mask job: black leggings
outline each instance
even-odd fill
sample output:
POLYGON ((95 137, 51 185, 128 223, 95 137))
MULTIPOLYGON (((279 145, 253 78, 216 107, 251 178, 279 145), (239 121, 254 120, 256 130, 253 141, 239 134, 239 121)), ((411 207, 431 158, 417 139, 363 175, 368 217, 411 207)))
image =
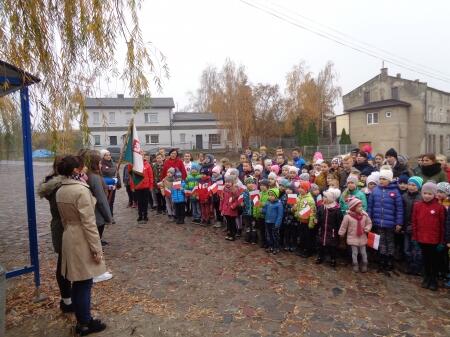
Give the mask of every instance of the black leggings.
POLYGON ((61 272, 62 254, 58 254, 57 266, 56 273, 56 278, 58 285, 61 297, 62 298, 71 298, 72 289, 71 282, 64 277, 61 272))
POLYGON ((439 261, 439 254, 436 249, 437 245, 433 244, 429 244, 419 243, 422 250, 423 263, 424 267, 425 274, 424 276, 430 280, 435 281, 437 280, 439 261))
POLYGON ((236 225, 236 217, 232 216, 225 216, 227 225, 227 233, 229 237, 235 238, 237 230, 236 225))
POLYGON ((135 191, 138 205, 138 214, 139 218, 143 218, 147 217, 148 213, 149 194, 149 190, 147 189, 140 189, 135 191))

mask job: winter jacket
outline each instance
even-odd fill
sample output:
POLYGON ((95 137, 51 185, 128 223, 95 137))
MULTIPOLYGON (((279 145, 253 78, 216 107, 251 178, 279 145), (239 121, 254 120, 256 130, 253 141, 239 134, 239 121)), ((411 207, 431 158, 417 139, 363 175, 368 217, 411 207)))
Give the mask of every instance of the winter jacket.
POLYGON ((223 196, 220 203, 220 208, 222 215, 227 216, 237 217, 238 215, 238 200, 240 193, 237 187, 236 186, 232 186, 231 188, 224 187, 223 194, 223 196))
POLYGON ((181 187, 180 189, 176 189, 172 187, 171 192, 171 198, 173 203, 180 203, 185 202, 185 192, 184 194, 185 182, 183 181, 181 181, 181 187))
MULTIPOLYGON (((200 174, 196 173, 194 174, 192 173, 188 175, 185 182, 186 182, 186 190, 190 190, 191 191, 196 187, 198 186, 201 176, 200 174)), ((197 195, 192 194, 190 198, 193 199, 197 199, 197 195)))
POLYGON ((375 168, 372 166, 366 161, 360 164, 355 164, 354 167, 360 171, 362 175, 369 176, 374 170, 375 172, 375 168))
POLYGON ((294 166, 298 168, 300 171, 306 163, 304 159, 305 158, 299 157, 294 157, 293 160, 294 166))
POLYGON ((420 192, 412 193, 407 192, 402 195, 404 209, 403 214, 404 212, 403 224, 402 228, 405 233, 410 234, 412 233, 412 224, 411 222, 413 207, 415 203, 421 201, 422 199, 420 192))
POLYGON ((447 174, 442 170, 441 165, 440 163, 436 163, 428 166, 421 166, 421 169, 418 175, 419 176, 423 179, 424 184, 429 181, 434 181, 436 184, 440 182, 448 182, 447 174))
POLYGON ((262 213, 264 214, 265 222, 266 223, 274 224, 277 229, 281 226, 284 212, 282 202, 278 199, 277 199, 273 202, 269 201, 265 203, 264 208, 263 206, 262 213))
POLYGON ((398 162, 396 162, 394 166, 392 168, 393 173, 393 177, 396 178, 403 174, 403 175, 407 175, 409 178, 411 175, 406 165, 404 165, 398 162))
POLYGON ((260 202, 258 206, 254 206, 253 209, 253 217, 256 219, 261 219, 265 216, 262 213, 262 209, 266 202, 267 204, 268 200, 268 191, 260 191, 259 198, 260 198, 260 202))
POLYGON ((117 174, 118 181, 117 185, 117 188, 121 188, 121 183, 120 176, 116 170, 117 167, 115 163, 111 160, 107 160, 103 159, 102 161, 101 159, 101 173, 103 177, 114 178, 116 177, 116 172, 117 174))
POLYGON ((38 190, 38 194, 41 198, 45 198, 49 201, 51 216, 52 216, 51 220, 50 225, 52 240, 53 247, 55 252, 59 254, 62 252, 62 237, 64 228, 63 227, 57 205, 56 200, 56 193, 60 186, 64 178, 63 176, 58 176, 53 175, 46 177, 44 181, 39 185, 38 190))
POLYGON ((153 173, 152 168, 148 162, 144 160, 143 178, 136 186, 134 183, 133 179, 130 179, 130 185, 131 189, 138 190, 142 190, 146 189, 148 190, 152 189, 154 185, 153 178, 153 173))
MULTIPOLYGON (((61 269, 62 275, 71 282, 91 279, 106 272, 106 267, 103 259, 97 264, 92 257, 93 253, 102 254, 102 249, 99 234, 96 224, 96 217, 94 211, 96 201, 89 190, 89 186, 81 181, 65 178, 62 182, 60 187, 56 193, 56 202, 64 229, 62 240, 61 269)), ((91 175, 89 181, 93 177, 97 177, 100 182, 101 178, 97 175, 91 175)))
POLYGON ((92 173, 88 173, 88 183, 91 191, 96 200, 95 207, 95 217, 97 226, 108 224, 112 222, 112 216, 108 201, 107 196, 105 192, 104 185, 102 178, 98 174, 92 173))
POLYGON ((318 236, 318 244, 321 246, 331 246, 336 247, 339 243, 339 238, 338 233, 343 217, 338 203, 335 207, 327 208, 323 206, 318 207, 317 212, 318 236))
POLYGON ((344 236, 347 232, 347 244, 353 246, 363 246, 367 244, 367 233, 371 230, 372 226, 372 222, 370 218, 367 213, 363 211, 362 213, 364 217, 361 221, 362 221, 362 225, 364 233, 358 237, 357 233, 358 221, 348 214, 347 213, 344 217, 338 233, 340 236, 344 236))
MULTIPOLYGON (((344 190, 346 186, 347 182, 347 179, 350 173, 350 171, 345 171, 343 168, 339 173, 339 186, 341 190, 344 190)), ((341 207, 342 209, 342 204, 341 207)))
POLYGON ((182 180, 186 180, 187 175, 183 161, 179 158, 173 159, 169 158, 165 160, 161 174, 160 180, 166 177, 168 169, 172 167, 175 169, 177 169, 181 172, 182 176, 182 180))
POLYGON ((292 208, 293 208, 293 205, 287 203, 288 199, 288 195, 286 193, 281 197, 281 201, 283 205, 284 209, 283 221, 282 226, 289 226, 298 224, 296 221, 292 208))
POLYGON ((391 182, 387 187, 378 186, 374 188, 369 198, 368 209, 368 213, 371 218, 374 225, 384 228, 393 228, 397 225, 403 225, 403 201, 396 182, 391 182))
POLYGON ((309 192, 304 195, 299 194, 296 204, 293 209, 298 220, 302 223, 307 224, 310 229, 314 228, 315 224, 316 216, 316 205, 312 196, 309 192), (309 214, 301 215, 300 213, 308 207, 310 208, 309 214))
POLYGON ((315 182, 315 184, 317 184, 320 190, 320 192, 322 192, 327 189, 327 174, 322 172, 316 177, 315 182))
POLYGON ((351 191, 347 189, 345 190, 344 191, 340 197, 339 202, 342 214, 344 215, 348 212, 348 207, 347 202, 349 198, 354 197, 355 197, 362 201, 362 206, 364 211, 367 211, 367 201, 366 196, 362 191, 357 188, 355 190, 351 191))
POLYGON ((207 203, 210 201, 211 191, 208 189, 211 185, 211 181, 208 175, 207 179, 201 178, 198 185, 196 194, 200 203, 207 203))
POLYGON ((251 216, 252 216, 252 209, 253 203, 250 196, 250 192, 248 190, 244 190, 243 195, 243 211, 242 215, 251 216))
POLYGON ((412 217, 412 239, 420 243, 429 244, 439 244, 445 242, 445 222, 446 212, 444 207, 440 205, 437 199, 434 199, 429 202, 420 201, 414 205, 412 217))
POLYGON ((152 164, 153 182, 154 182, 153 185, 154 188, 157 188, 157 184, 163 179, 162 176, 163 163, 162 165, 160 165, 156 162, 152 164))

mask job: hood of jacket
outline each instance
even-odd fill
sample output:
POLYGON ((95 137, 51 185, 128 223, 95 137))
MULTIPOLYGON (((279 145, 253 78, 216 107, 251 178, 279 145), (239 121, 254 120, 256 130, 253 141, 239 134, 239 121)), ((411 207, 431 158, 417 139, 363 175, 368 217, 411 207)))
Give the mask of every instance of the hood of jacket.
POLYGON ((65 177, 63 176, 53 176, 49 178, 47 176, 46 181, 45 181, 40 184, 38 188, 38 194, 40 198, 42 198, 50 196, 56 189, 60 187, 62 182, 65 177))

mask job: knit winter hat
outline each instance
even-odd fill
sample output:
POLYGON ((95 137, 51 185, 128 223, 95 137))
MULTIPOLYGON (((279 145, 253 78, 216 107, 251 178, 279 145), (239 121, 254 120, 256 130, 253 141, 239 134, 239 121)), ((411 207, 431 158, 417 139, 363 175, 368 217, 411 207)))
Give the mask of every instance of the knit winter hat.
POLYGON ((399 185, 401 183, 407 184, 408 183, 408 179, 409 179, 408 175, 404 174, 402 174, 398 177, 398 181, 399 185))
POLYGON ((312 183, 310 187, 310 189, 311 191, 316 190, 320 190, 319 186, 317 184, 313 183, 312 183))
POLYGON ((279 184, 285 188, 289 188, 291 184, 289 180, 285 178, 282 178, 279 184))
POLYGON ((383 178, 389 181, 390 183, 393 179, 393 173, 391 169, 383 168, 383 166, 380 170, 380 179, 383 178))
POLYGON ((245 185, 250 184, 256 184, 256 180, 253 176, 249 176, 245 178, 244 183, 245 185))
POLYGON ((173 167, 171 167, 166 171, 169 172, 174 175, 175 173, 175 168, 173 167))
POLYGON ((379 182, 379 177, 380 176, 372 174, 370 174, 367 178, 366 183, 368 187, 369 183, 375 183, 377 186, 379 182))
POLYGON ((340 157, 334 157, 331 162, 333 164, 335 163, 339 165, 340 166, 342 161, 340 157))
POLYGON ((323 192, 324 196, 328 199, 332 201, 335 201, 340 197, 341 193, 339 189, 335 188, 329 188, 329 189, 323 192))
POLYGON ((310 176, 309 173, 302 173, 301 175, 300 173, 299 179, 303 181, 308 181, 310 180, 310 176))
POLYGON ((447 194, 448 195, 450 195, 450 184, 447 182, 441 182, 437 184, 437 191, 443 192, 447 194))
POLYGON ((320 158, 318 159, 314 162, 314 165, 321 165, 324 161, 324 160, 320 158))
POLYGON ((298 174, 299 169, 295 166, 289 166, 289 172, 296 172, 294 173, 298 174))
POLYGON ((294 194, 295 193, 297 192, 297 186, 293 181, 289 186, 288 188, 292 190, 294 194))
POLYGON ((270 182, 266 179, 263 179, 259 181, 260 186, 264 186, 268 187, 269 183, 270 182))
POLYGON ((262 172, 263 170, 263 166, 259 164, 258 164, 254 166, 254 171, 258 171, 262 172))
POLYGON ((321 152, 315 152, 313 156, 313 160, 315 163, 318 159, 322 159, 323 161, 323 156, 321 152))
POLYGON ((174 173, 174 178, 176 179, 180 179, 182 176, 181 172, 179 171, 181 170, 176 169, 174 173))
POLYGON ((433 182, 430 181, 426 183, 422 186, 422 193, 430 193, 434 195, 436 195, 437 191, 437 185, 433 182))
POLYGON ((268 176, 269 179, 276 179, 277 177, 276 173, 272 172, 270 172, 268 176))
POLYGON ((280 192, 278 188, 272 188, 268 190, 268 194, 269 193, 273 194, 276 198, 279 198, 280 192))
POLYGON ((347 203, 349 210, 353 210, 354 208, 360 204, 362 204, 362 201, 359 199, 355 197, 350 198, 347 202, 347 203))
POLYGON ((270 169, 272 171, 270 172, 274 172, 277 176, 278 174, 280 170, 280 169, 279 165, 275 165, 277 164, 273 165, 272 165, 270 169))
POLYGON ((347 183, 352 182, 356 185, 358 184, 358 178, 356 177, 357 176, 349 175, 347 179, 347 183))
POLYGON ((235 181, 234 177, 228 174, 229 175, 225 175, 224 180, 226 182, 233 182, 235 181))
POLYGON ((389 157, 387 156, 398 158, 398 155, 395 149, 391 148, 385 153, 385 157, 389 157))
POLYGON ((417 176, 413 176, 408 179, 408 183, 412 183, 416 185, 419 191, 422 187, 423 183, 423 179, 421 177, 417 176))
POLYGON ((212 170, 212 173, 215 173, 220 174, 222 169, 221 166, 214 166, 212 170))
POLYGON ((311 187, 311 183, 308 181, 304 181, 302 180, 300 181, 299 190, 300 188, 306 191, 307 192, 309 191, 311 187))
POLYGON ((266 159, 265 158, 264 163, 265 166, 272 165, 272 160, 270 159, 266 159))
POLYGON ((101 149, 103 150, 100 150, 100 156, 102 160, 106 154, 110 152, 109 151, 105 149, 101 149))
POLYGON ((191 170, 196 170, 198 173, 200 169, 201 168, 199 163, 195 162, 192 162, 191 166, 191 170))

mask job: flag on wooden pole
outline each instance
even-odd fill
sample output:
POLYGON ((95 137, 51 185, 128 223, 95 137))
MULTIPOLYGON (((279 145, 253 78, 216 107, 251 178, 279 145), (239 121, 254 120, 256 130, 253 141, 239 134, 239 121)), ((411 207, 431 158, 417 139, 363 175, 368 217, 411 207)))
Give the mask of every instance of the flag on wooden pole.
POLYGON ((143 157, 141 154, 141 148, 140 143, 135 124, 134 123, 134 119, 132 119, 130 123, 129 131, 127 135, 125 152, 124 156, 124 160, 132 165, 132 170, 129 175, 131 176, 135 185, 139 184, 139 183, 143 178, 144 164, 143 157))

